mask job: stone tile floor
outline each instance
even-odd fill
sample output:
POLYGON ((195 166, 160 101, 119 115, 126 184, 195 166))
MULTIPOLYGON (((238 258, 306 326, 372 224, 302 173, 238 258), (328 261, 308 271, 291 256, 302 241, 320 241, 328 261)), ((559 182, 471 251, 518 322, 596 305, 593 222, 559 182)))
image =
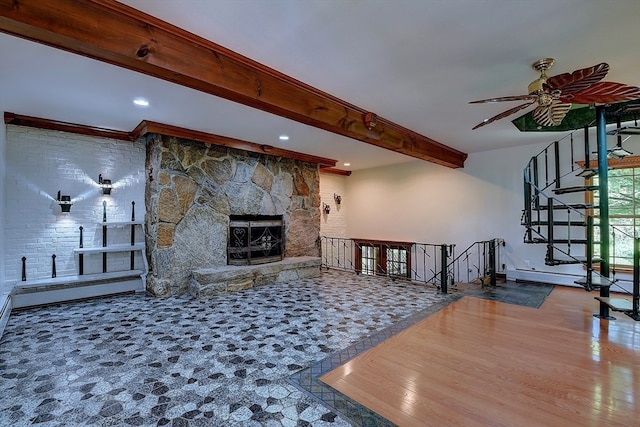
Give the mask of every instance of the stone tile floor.
POLYGON ((377 334, 407 317, 431 306, 446 304, 452 297, 437 293, 435 289, 330 270, 315 279, 307 279, 283 285, 265 286, 201 301, 186 297, 160 299, 142 294, 130 294, 47 306, 12 312, 0 344, 0 426, 41 425, 46 426, 349 426, 359 422, 343 417, 289 379, 334 354, 343 353, 364 338, 377 334))

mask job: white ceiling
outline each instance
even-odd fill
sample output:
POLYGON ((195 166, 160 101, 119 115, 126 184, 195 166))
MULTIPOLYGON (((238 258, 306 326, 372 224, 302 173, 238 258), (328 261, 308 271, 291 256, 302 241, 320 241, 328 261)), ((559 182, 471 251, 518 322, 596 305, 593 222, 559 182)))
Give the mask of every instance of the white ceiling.
MULTIPOLYGON (((474 152, 553 140, 557 136, 546 133, 520 133, 507 118, 472 132, 471 128, 484 119, 518 104, 514 103, 469 105, 467 101, 498 96, 525 94, 527 85, 538 76, 529 66, 538 58, 553 57, 557 61, 549 76, 607 61, 612 68, 605 80, 640 86, 640 0, 268 0, 122 0, 126 4, 192 32, 362 108, 461 151, 474 152)), ((147 76, 0 33, 0 109, 9 112, 114 129, 130 131, 143 119, 151 120, 335 159, 341 169, 355 170, 410 161, 414 159, 147 76), (152 106, 144 109, 131 104, 136 95, 148 98, 152 106), (287 133, 291 140, 282 143, 277 136, 287 133), (352 167, 343 167, 342 162, 350 162, 352 167)))

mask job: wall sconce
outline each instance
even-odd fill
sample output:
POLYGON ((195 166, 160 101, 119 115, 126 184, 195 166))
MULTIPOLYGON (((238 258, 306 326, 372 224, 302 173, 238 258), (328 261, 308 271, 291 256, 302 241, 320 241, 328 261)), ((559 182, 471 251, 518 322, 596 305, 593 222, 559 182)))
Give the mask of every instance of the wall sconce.
POLYGON ((60 205, 62 213, 69 213, 72 205, 71 196, 65 195, 61 195, 61 191, 58 191, 57 196, 57 203, 60 205))
POLYGON ((363 118, 364 123, 367 128, 367 129, 371 130, 375 128, 377 124, 377 115, 371 112, 366 112, 368 113, 364 113, 363 118))
POLYGON ((325 214, 329 214, 330 212, 330 206, 327 204, 323 202, 322 207, 323 210, 325 214))
POLYGON ((113 187, 112 183, 110 179, 103 179, 102 175, 100 174, 98 179, 98 183, 99 185, 102 190, 102 194, 105 195, 110 195, 113 187))
POLYGON ((337 205, 340 205, 341 204, 341 200, 342 200, 341 196, 335 193, 334 194, 334 199, 337 205))

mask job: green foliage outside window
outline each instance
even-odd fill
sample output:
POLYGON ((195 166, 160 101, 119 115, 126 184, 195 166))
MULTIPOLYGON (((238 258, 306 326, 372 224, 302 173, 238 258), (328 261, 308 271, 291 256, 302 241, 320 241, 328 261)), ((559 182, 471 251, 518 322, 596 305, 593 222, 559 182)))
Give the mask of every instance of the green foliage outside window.
MULTIPOLYGON (((640 236, 640 167, 630 167, 613 169, 608 172, 609 219, 611 227, 610 250, 610 266, 629 267, 633 265, 633 238, 640 236)), ((594 229, 594 241, 599 242, 600 231, 598 226, 594 229)), ((594 256, 600 256, 600 244, 594 243, 594 256)), ((593 204, 599 206, 598 192, 594 192, 593 204)), ((597 175, 593 180, 594 185, 598 185, 597 175)))

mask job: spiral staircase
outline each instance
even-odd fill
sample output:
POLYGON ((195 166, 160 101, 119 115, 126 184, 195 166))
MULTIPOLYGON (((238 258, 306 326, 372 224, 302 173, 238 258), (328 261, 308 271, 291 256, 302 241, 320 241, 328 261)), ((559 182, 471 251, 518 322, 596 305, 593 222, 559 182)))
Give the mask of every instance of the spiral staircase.
POLYGON ((597 138, 595 151, 589 142, 589 126, 584 126, 582 144, 576 138, 580 131, 575 131, 561 140, 553 142, 537 155, 531 158, 524 170, 524 207, 521 224, 525 227, 524 243, 546 245, 545 265, 553 266, 582 264, 586 275, 574 282, 588 291, 598 290, 599 313, 593 315, 602 319, 614 319, 610 311, 621 312, 639 321, 640 236, 630 236, 634 241, 633 291, 629 292, 620 286, 609 264, 611 236, 621 232, 609 225, 608 177, 608 153, 606 141, 606 117, 608 113, 605 106, 597 106, 595 123, 597 138), (585 202, 585 193, 598 192, 599 203, 596 207, 585 202), (597 233, 600 252, 599 257, 594 256, 594 237, 597 233), (585 184, 585 180, 598 174, 598 185, 585 184), (615 297, 610 294, 612 286, 616 292, 615 297))

